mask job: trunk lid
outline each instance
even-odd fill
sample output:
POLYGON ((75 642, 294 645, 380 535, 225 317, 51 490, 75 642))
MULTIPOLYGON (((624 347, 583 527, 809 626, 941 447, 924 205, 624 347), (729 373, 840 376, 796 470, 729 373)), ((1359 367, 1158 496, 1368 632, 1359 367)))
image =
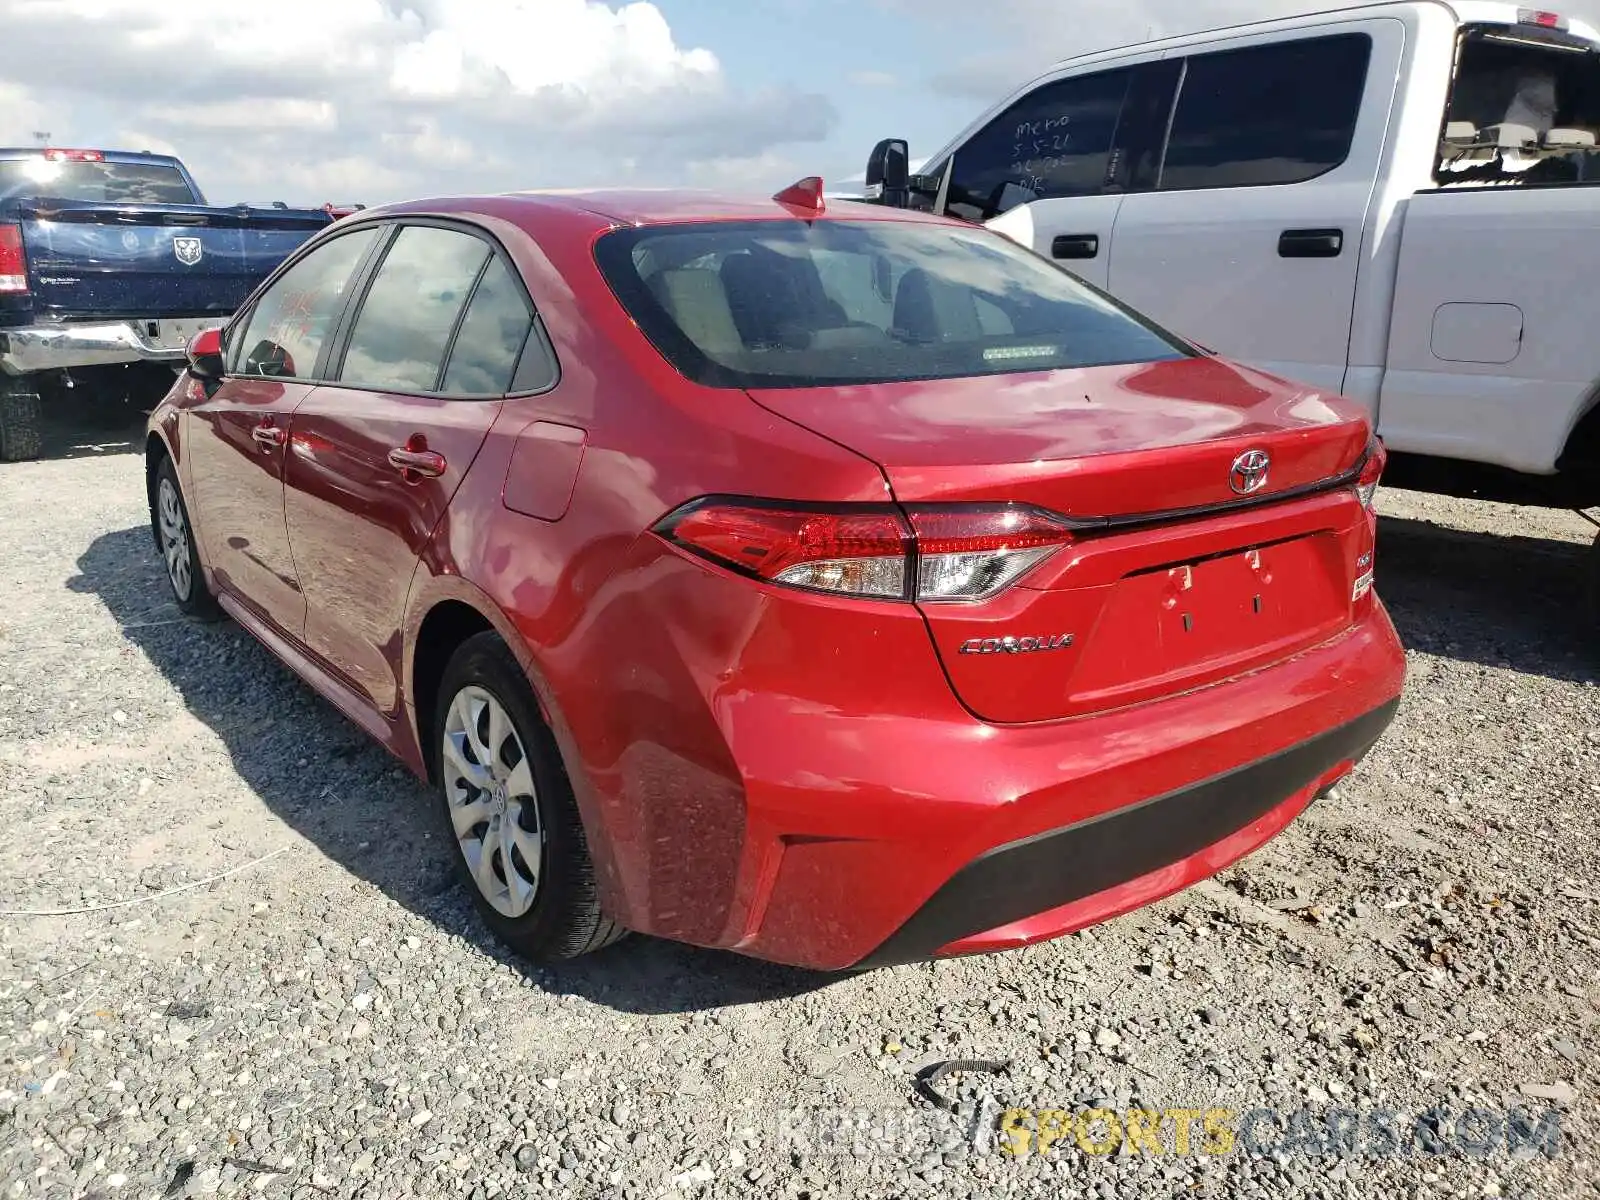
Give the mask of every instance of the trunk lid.
POLYGON ((750 393, 758 404, 877 462, 901 503, 997 499, 1032 504, 1078 518, 1167 513, 1239 500, 1228 481, 1235 456, 1261 448, 1271 456, 1267 482, 1252 498, 1264 498, 1316 484, 1356 464, 1370 434, 1362 413, 1350 403, 1218 359, 1198 357, 1145 364, 831 388, 758 390, 750 393))
POLYGON ((316 210, 217 208, 195 205, 152 206, 42 200, 21 201, 18 212, 29 269, 30 286, 37 314, 68 318, 154 318, 229 314, 289 254, 331 220, 327 213, 316 210))
POLYGON ((856 387, 752 392, 757 403, 878 462, 900 503, 1023 503, 1085 521, 1081 535, 1002 593, 981 603, 922 603, 930 634, 955 692, 978 717, 1018 724, 1082 715, 1170 695, 1255 670, 1337 635, 1372 600, 1357 582, 1371 567, 1373 521, 1350 487, 1324 486, 1360 465, 1371 431, 1354 404, 1216 359, 1196 358, 1150 364, 856 387), (1268 457, 1266 483, 1244 498, 1231 483, 1239 458, 1256 450, 1268 457))

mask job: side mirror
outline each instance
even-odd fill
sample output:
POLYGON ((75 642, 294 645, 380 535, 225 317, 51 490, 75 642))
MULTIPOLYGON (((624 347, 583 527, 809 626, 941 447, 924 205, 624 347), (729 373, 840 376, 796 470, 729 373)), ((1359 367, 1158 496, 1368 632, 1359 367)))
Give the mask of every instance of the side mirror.
POLYGON ((909 190, 910 180, 908 143, 903 139, 885 139, 877 144, 869 157, 865 179, 868 196, 890 207, 909 207, 909 190))
POLYGON ((222 336, 220 328, 211 328, 200 332, 191 339, 187 349, 190 372, 196 377, 206 380, 220 380, 224 373, 222 336))

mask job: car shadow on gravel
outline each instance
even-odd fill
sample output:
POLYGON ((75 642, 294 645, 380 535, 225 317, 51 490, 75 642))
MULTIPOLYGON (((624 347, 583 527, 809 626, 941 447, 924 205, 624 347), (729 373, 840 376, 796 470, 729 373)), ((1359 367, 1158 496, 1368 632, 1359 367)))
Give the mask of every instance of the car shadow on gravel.
POLYGON ((1412 519, 1381 517, 1378 536, 1378 588, 1407 647, 1466 662, 1513 669, 1569 682, 1600 682, 1600 657, 1595 651, 1591 617, 1586 613, 1584 593, 1588 546, 1554 539, 1464 531, 1412 519))
MULTIPOLYGON (((456 879, 447 848, 436 834, 430 792, 232 621, 207 624, 184 618, 174 606, 146 526, 103 534, 80 556, 70 590, 98 597, 131 643, 161 672, 191 714, 222 739, 238 774, 276 816, 355 876, 449 935, 457 936, 551 994, 576 994, 617 1010, 637 1014, 687 1013, 801 995, 847 978, 770 964, 739 956, 634 935, 608 950, 556 967, 536 967, 513 956, 487 934, 456 879)), ((156 700, 154 720, 166 706, 156 700)))

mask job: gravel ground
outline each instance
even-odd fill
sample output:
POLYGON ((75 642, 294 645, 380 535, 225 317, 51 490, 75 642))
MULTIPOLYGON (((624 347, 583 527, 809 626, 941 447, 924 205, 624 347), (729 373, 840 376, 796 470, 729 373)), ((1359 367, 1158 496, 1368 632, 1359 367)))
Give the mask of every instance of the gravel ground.
POLYGON ((121 429, 54 436, 46 462, 0 466, 0 1171, 0 1196, 717 1196, 1600 1196, 1595 1110, 1600 998, 1600 673, 1582 649, 1577 595, 1589 528, 1576 517, 1386 492, 1378 581, 1409 646, 1411 680, 1399 719, 1352 781, 1241 866, 1142 913, 1021 953, 831 978, 637 938, 559 972, 526 968, 491 945, 453 885, 420 788, 234 625, 192 625, 173 610, 146 531, 140 465, 121 429), (1417 1113, 1447 1153, 1380 1156, 1365 1133, 1355 1153, 1316 1154, 1320 1125, 1258 1126, 1263 1153, 1189 1145, 1090 1155, 1070 1135, 1047 1154, 1010 1155, 965 1132, 1006 1108, 1208 1109, 1297 1111, 1396 1110, 1410 1145, 1417 1113), (1559 1113, 1556 1153, 1510 1152, 1462 1112, 1559 1113), (963 1100, 950 1118, 914 1093, 915 1070, 948 1058, 1010 1061, 1009 1074, 952 1076, 937 1086, 963 1100), (123 907, 57 918, 14 913, 121 903, 123 907), (840 1131, 841 1109, 865 1127, 840 1131))

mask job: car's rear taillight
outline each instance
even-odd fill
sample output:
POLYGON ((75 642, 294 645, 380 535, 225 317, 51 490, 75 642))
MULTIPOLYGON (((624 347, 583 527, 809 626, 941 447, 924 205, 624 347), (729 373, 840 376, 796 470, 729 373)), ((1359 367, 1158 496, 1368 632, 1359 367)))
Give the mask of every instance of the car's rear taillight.
POLYGON ((809 508, 758 501, 713 499, 694 502, 673 512, 657 524, 654 531, 684 549, 748 575, 778 584, 868 598, 931 602, 979 601, 998 594, 1074 537, 1072 524, 1052 514, 1020 506, 908 506, 858 505, 809 508))
POLYGON ((681 546, 756 577, 778 583, 863 596, 905 598, 909 534, 896 512, 880 509, 827 512, 768 507, 729 502, 692 505, 666 517, 656 530, 681 546))
POLYGON ((1356 482, 1356 492, 1363 506, 1371 510, 1387 461, 1387 454, 1381 440, 1374 437, 1369 445, 1356 482))
POLYGON ((1014 506, 992 508, 922 509, 913 507, 908 510, 917 547, 917 600, 939 602, 983 600, 997 594, 1074 538, 1070 526, 1059 518, 1038 510, 1014 506))
POLYGON ((0 224, 0 294, 10 294, 27 293, 28 288, 26 259, 20 226, 12 224, 0 224))

